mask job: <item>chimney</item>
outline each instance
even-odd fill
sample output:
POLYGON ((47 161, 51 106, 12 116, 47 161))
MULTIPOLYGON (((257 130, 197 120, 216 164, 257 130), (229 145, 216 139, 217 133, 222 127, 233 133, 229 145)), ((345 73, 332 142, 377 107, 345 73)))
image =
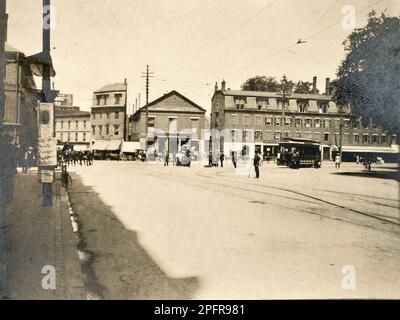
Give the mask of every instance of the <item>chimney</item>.
POLYGON ((312 90, 313 94, 317 94, 317 76, 314 76, 313 79, 313 85, 312 90))
POLYGON ((326 95, 330 95, 330 78, 326 78, 325 93, 326 95))
POLYGON ((218 84, 216 81, 215 86, 214 92, 217 92, 218 90, 218 84))
POLYGON ((226 83, 224 79, 222 82, 222 86, 221 90, 224 91, 226 90, 226 83))
POLYGON ((127 84, 127 79, 125 77, 124 82, 125 87, 127 84))

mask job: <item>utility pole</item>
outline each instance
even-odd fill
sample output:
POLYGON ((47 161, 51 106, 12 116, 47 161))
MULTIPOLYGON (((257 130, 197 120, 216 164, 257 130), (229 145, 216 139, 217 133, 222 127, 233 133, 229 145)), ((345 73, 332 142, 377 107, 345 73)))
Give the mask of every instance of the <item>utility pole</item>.
POLYGON ((286 88, 288 81, 287 83, 287 78, 285 74, 284 73, 282 80, 281 79, 282 89, 282 94, 278 94, 281 95, 282 95, 283 102, 282 103, 282 117, 281 124, 282 128, 281 139, 284 134, 284 130, 286 123, 285 118, 286 100, 287 97, 291 95, 290 94, 286 92, 286 88))
POLYGON ((339 155, 342 160, 342 147, 343 129, 343 105, 340 105, 338 109, 338 110, 340 114, 339 131, 339 155))
POLYGON ((149 84, 150 78, 152 78, 154 77, 154 73, 152 72, 150 72, 149 65, 147 65, 146 72, 143 72, 142 75, 143 78, 146 78, 146 110, 145 129, 145 146, 146 152, 148 147, 147 143, 148 127, 148 112, 149 94, 149 84))

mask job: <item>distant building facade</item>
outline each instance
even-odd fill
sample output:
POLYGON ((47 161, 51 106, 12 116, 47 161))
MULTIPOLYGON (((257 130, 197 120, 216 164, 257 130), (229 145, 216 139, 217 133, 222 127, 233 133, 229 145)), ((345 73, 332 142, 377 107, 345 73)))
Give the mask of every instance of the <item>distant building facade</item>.
POLYGON ((118 141, 122 142, 125 138, 127 129, 126 104, 127 94, 127 83, 125 79, 125 82, 108 85, 94 92, 93 97, 93 105, 91 109, 91 134, 94 144, 98 146, 105 145, 104 141, 118 141))
MULTIPOLYGON (((195 158, 200 158, 204 151, 203 148, 202 132, 205 127, 205 116, 206 110, 178 92, 174 90, 148 104, 148 133, 151 138, 148 141, 148 146, 154 148, 159 152, 163 152, 168 151, 172 153, 181 151, 183 146, 190 149, 195 158)), ((142 107, 130 117, 128 136, 129 141, 133 141, 140 142, 141 149, 146 149, 146 108, 142 107)))
POLYGON ((90 122, 91 116, 90 112, 80 111, 79 107, 55 107, 55 131, 56 137, 59 145, 63 145, 67 143, 73 145, 75 150, 79 151, 84 150, 90 149, 91 145, 91 126, 90 122))
POLYGON ((25 55, 19 51, 6 44, 5 49, 6 76, 5 81, 5 103, 4 126, 8 134, 12 136, 15 144, 19 144, 22 147, 35 147, 37 143, 37 136, 38 132, 37 125, 37 113, 36 109, 40 98, 40 94, 36 87, 32 72, 28 66, 24 63, 25 55))
POLYGON ((57 107, 73 107, 73 95, 71 94, 60 94, 55 98, 54 102, 54 106, 57 107))
MULTIPOLYGON (((283 110, 283 97, 281 93, 271 92, 261 92, 226 90, 224 81, 220 91, 217 86, 212 99, 211 122, 211 129, 217 129, 225 132, 220 142, 220 147, 226 155, 236 152, 250 141, 258 149, 265 155, 276 156, 279 151, 278 143, 283 138, 300 138, 314 140, 320 142, 324 159, 332 159, 333 153, 338 150, 340 139, 340 126, 342 125, 342 140, 343 151, 363 152, 374 149, 378 151, 391 153, 391 144, 395 143, 396 137, 385 130, 370 123, 366 124, 360 119, 354 119, 349 105, 337 106, 329 92, 329 81, 327 78, 325 94, 291 94, 286 97, 285 110, 283 110), (241 141, 242 145, 234 142, 241 141)), ((314 87, 316 84, 316 79, 314 79, 314 87)))

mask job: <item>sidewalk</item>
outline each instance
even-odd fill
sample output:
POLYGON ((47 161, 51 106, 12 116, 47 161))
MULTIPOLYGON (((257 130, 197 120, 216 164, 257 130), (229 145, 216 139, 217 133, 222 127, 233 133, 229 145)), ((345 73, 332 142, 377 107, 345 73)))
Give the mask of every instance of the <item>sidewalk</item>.
POLYGON ((31 172, 25 175, 21 174, 16 175, 15 182, 14 199, 6 206, 5 215, 5 225, 7 268, 7 281, 6 296, 10 299, 47 299, 51 300, 58 299, 85 299, 86 295, 83 288, 83 283, 77 249, 77 239, 72 229, 70 219, 66 192, 57 181, 54 185, 53 208, 42 208, 41 185, 38 181, 37 172, 31 172), (43 290, 42 285, 42 279, 48 273, 42 274, 42 268, 47 265, 54 266, 56 273, 56 290, 43 290))

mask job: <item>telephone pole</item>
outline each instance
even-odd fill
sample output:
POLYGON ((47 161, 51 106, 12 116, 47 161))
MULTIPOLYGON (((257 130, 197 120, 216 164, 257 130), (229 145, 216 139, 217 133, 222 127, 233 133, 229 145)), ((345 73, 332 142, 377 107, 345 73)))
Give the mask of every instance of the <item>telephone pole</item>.
POLYGON ((154 76, 154 72, 150 72, 149 65, 147 65, 146 72, 143 72, 142 75, 143 78, 146 78, 146 109, 145 130, 145 146, 146 152, 148 147, 147 143, 148 127, 148 112, 149 94, 149 90, 150 78, 153 78, 154 76))

